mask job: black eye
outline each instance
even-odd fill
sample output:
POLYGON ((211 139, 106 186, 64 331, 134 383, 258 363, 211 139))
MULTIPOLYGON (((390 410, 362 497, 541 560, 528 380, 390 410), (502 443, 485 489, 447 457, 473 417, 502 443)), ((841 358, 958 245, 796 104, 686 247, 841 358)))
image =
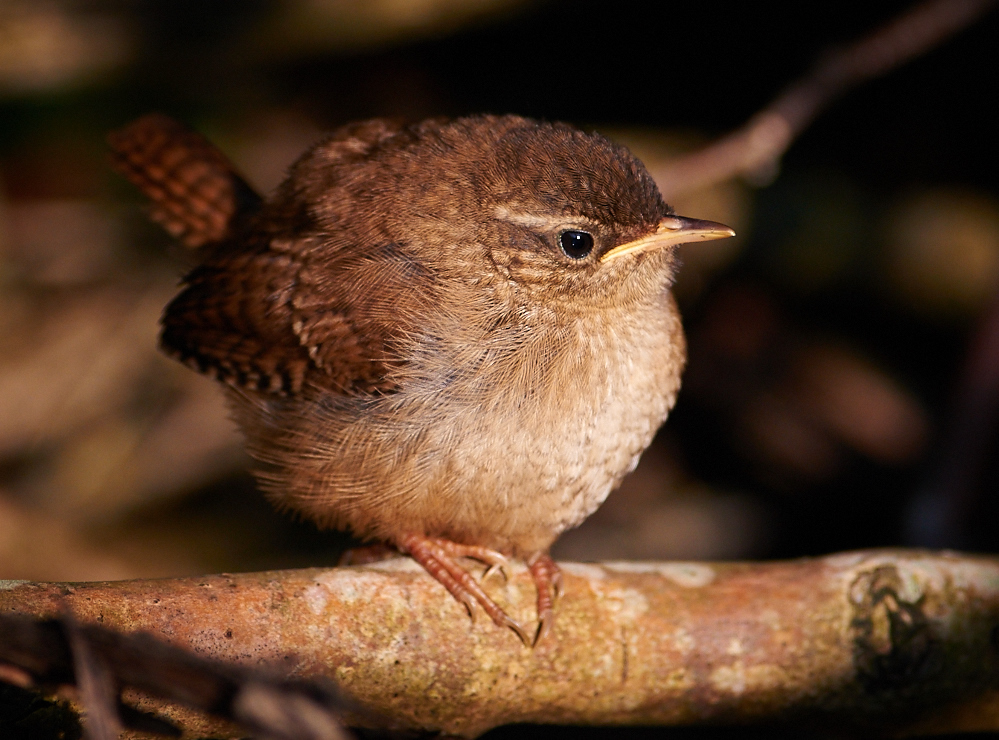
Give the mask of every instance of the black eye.
POLYGON ((573 259, 579 260, 588 256, 592 250, 594 245, 594 241, 592 235, 584 231, 576 230, 565 230, 558 237, 559 245, 565 255, 573 259))

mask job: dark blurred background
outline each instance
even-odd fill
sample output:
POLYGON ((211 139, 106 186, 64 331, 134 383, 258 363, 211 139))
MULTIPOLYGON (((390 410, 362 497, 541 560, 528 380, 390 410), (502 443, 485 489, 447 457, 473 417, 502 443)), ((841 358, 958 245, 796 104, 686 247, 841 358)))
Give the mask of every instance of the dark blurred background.
MULTIPOLYGON (((830 48, 857 39, 906 8, 909 2, 738 3, 547 0, 173 0, 56 2, 0 1, 0 578, 80 580, 333 564, 348 540, 274 513, 256 490, 214 384, 156 353, 157 318, 187 264, 182 251, 144 217, 141 198, 106 166, 105 134, 146 112, 161 111, 185 121, 214 140, 262 191, 273 188, 290 162, 324 131, 355 118, 513 112, 595 128, 631 146, 655 170, 741 124, 830 48)), ((690 341, 690 363, 678 407, 637 470, 597 514, 555 546, 559 558, 776 558, 875 546, 922 545, 994 552, 997 542, 995 377, 999 364, 989 358, 999 330, 988 326, 999 286, 998 14, 991 15, 926 55, 843 96, 791 147, 778 172, 681 194, 678 213, 730 223, 740 237, 682 249, 685 266, 677 289, 690 341)))

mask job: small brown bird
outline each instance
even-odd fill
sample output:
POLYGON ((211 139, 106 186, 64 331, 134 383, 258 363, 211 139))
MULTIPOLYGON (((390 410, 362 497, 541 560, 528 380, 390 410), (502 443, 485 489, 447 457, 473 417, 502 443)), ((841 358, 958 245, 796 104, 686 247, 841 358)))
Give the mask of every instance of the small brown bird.
POLYGON ((153 200, 153 217, 204 257, 164 313, 161 342, 166 353, 223 382, 251 455, 261 464, 256 476, 277 506, 301 512, 322 526, 345 527, 364 538, 384 541, 411 555, 474 615, 476 601, 493 620, 530 642, 526 628, 505 613, 455 558, 468 557, 496 566, 512 556, 525 559, 537 588, 538 640, 550 629, 561 575, 547 552, 559 534, 587 518, 635 465, 674 403, 685 358, 685 342, 671 289, 677 243, 733 236, 728 226, 674 216, 644 166, 622 146, 564 124, 539 122, 513 116, 481 116, 404 125, 378 119, 345 126, 304 153, 272 197, 262 201, 209 142, 171 120, 154 114, 110 136, 117 167, 153 200))

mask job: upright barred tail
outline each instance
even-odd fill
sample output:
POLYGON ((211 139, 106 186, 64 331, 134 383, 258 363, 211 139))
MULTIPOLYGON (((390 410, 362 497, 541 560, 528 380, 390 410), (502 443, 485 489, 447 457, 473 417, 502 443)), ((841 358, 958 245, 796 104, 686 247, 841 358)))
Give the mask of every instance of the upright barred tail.
POLYGON ((256 210, 261 198, 235 171, 229 160, 205 138, 162 114, 149 114, 109 135, 113 166, 152 200, 151 217, 165 228, 171 235, 192 248, 223 240, 229 236, 238 216, 256 210))

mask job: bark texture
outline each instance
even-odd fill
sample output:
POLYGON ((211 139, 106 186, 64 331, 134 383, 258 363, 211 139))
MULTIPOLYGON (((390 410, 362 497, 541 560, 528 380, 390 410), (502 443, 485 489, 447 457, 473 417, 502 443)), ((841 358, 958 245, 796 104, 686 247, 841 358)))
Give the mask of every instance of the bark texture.
MULTIPOLYGON (((0 612, 39 616, 70 612, 76 619, 126 631, 146 631, 200 655, 250 666, 266 665, 291 677, 331 677, 365 712, 345 718, 351 723, 474 736, 501 724, 517 722, 601 725, 784 722, 821 722, 901 733, 999 730, 999 559, 890 549, 774 563, 564 563, 565 587, 553 634, 532 650, 485 618, 471 623, 463 608, 413 562, 403 558, 359 567, 219 575, 194 578, 71 584, 0 582, 0 612)), ((534 587, 524 569, 513 567, 508 583, 492 575, 485 588, 516 616, 528 620, 534 609, 534 587)), ((210 725, 171 709, 195 733, 211 732, 210 725)))

